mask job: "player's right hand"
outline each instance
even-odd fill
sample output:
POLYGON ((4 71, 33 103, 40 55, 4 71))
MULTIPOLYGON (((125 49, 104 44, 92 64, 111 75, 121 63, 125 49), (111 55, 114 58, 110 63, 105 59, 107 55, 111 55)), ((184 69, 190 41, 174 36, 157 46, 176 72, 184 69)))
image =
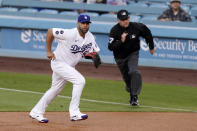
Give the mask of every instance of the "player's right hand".
POLYGON ((47 52, 46 55, 50 60, 55 60, 55 54, 52 52, 47 52))

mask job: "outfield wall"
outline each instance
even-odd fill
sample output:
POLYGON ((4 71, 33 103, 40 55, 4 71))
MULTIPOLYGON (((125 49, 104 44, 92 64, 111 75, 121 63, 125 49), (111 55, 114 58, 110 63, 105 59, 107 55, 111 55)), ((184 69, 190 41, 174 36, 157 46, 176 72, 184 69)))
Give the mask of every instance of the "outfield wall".
MULTIPOLYGON (((174 68, 197 69, 197 30, 196 26, 188 25, 190 26, 183 26, 182 23, 170 23, 166 23, 162 25, 161 23, 145 23, 151 30, 153 34, 156 50, 156 52, 153 56, 149 54, 148 48, 143 39, 141 41, 141 46, 140 59, 139 64, 142 66, 163 67, 174 68)), ((45 52, 45 44, 46 32, 48 28, 57 27, 68 28, 72 28, 76 26, 76 20, 66 20, 44 19, 31 19, 20 17, 13 18, 4 17, 0 17, 1 28, 0 33, 0 56, 18 57, 29 58, 46 59, 45 52)), ((113 57, 112 53, 107 49, 108 35, 111 28, 116 22, 105 23, 93 21, 90 30, 95 35, 97 43, 101 49, 100 55, 104 63, 115 63, 113 57)), ((54 50, 57 43, 55 41, 53 47, 54 50)))

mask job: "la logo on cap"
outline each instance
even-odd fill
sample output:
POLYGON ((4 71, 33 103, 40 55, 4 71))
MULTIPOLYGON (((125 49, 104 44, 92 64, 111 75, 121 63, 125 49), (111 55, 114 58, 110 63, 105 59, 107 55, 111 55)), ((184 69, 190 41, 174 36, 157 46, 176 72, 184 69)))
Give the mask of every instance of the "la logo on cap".
POLYGON ((86 19, 87 19, 87 16, 83 17, 86 19))

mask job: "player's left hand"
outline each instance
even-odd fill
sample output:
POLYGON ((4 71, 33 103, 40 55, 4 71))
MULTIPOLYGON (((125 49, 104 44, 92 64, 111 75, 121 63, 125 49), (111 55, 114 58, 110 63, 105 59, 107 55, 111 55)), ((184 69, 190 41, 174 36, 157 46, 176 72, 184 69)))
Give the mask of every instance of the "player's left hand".
POLYGON ((95 68, 99 68, 97 67, 101 64, 101 60, 99 54, 96 52, 90 52, 92 53, 84 54, 85 59, 92 59, 92 60, 94 64, 95 68))

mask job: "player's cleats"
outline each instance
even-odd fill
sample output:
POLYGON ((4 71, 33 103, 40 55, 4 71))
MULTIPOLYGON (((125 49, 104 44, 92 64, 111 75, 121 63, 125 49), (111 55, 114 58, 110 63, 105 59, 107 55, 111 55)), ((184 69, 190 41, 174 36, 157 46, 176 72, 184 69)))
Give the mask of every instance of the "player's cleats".
POLYGON ((70 117, 71 122, 72 121, 85 120, 89 117, 88 116, 87 114, 83 114, 81 113, 70 117))
POLYGON ((49 120, 48 119, 43 117, 43 115, 34 113, 35 112, 30 112, 29 115, 29 117, 36 120, 41 123, 48 123, 49 120))

